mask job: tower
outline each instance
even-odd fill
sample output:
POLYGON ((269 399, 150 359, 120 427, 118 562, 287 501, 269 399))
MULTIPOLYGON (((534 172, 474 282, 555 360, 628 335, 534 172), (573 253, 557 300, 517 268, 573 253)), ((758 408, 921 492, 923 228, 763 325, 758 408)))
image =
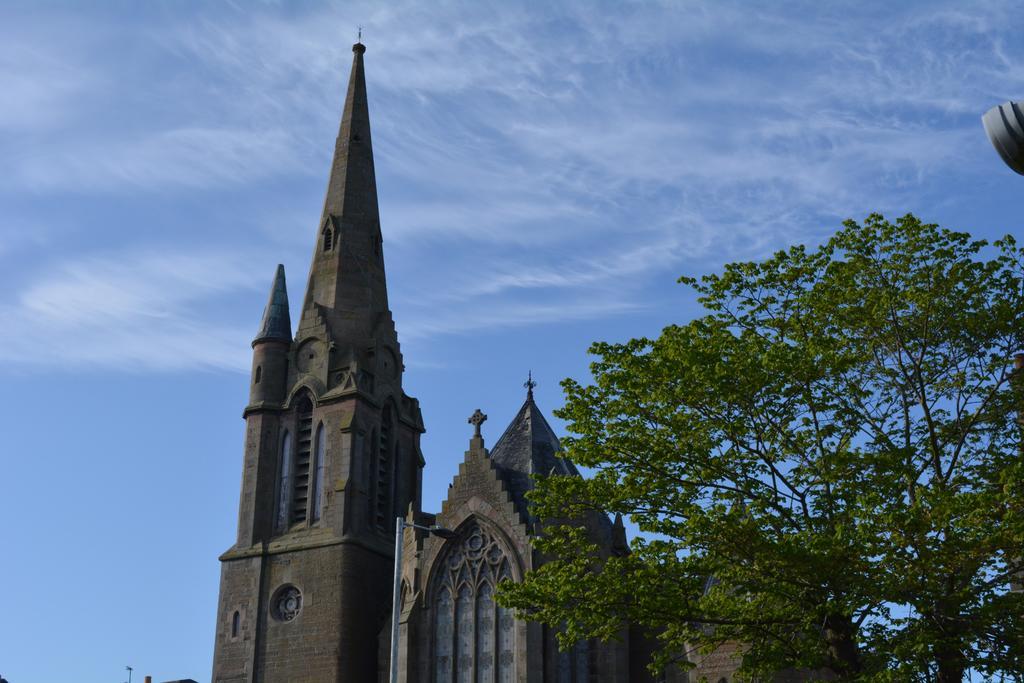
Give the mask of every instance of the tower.
POLYGON ((319 223, 301 315, 293 338, 283 266, 278 266, 253 352, 250 401, 244 412, 246 431, 237 542, 223 554, 212 681, 254 682, 366 682, 376 680, 377 635, 389 613, 395 516, 419 510, 422 457, 418 443, 423 427, 418 402, 402 391, 402 357, 388 304, 363 61, 365 47, 357 42, 321 219, 319 223))

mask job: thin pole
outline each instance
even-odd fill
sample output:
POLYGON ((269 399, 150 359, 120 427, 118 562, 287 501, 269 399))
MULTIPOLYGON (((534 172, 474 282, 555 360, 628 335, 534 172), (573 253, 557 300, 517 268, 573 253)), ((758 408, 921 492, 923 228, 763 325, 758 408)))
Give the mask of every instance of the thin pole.
POLYGON ((401 573, 403 545, 404 521, 403 517, 396 517, 396 523, 395 538, 393 599, 391 633, 390 678, 390 683, 398 683, 398 643, 400 608, 401 573))

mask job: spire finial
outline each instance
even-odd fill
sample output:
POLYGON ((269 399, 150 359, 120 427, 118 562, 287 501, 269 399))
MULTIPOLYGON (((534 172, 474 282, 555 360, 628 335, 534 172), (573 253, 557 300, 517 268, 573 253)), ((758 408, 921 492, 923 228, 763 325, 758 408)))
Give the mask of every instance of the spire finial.
POLYGON ((533 389, 537 386, 536 382, 532 380, 532 369, 528 373, 528 379, 523 385, 527 390, 527 398, 532 400, 533 396, 533 389))

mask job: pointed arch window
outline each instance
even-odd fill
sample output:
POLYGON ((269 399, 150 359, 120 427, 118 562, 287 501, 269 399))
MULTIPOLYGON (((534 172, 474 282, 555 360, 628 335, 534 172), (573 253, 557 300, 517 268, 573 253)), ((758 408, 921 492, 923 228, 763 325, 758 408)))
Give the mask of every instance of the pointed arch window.
POLYGON ((291 489, 292 455, 291 434, 286 430, 283 435, 281 442, 279 480, 277 496, 277 515, 275 525, 278 531, 286 529, 288 522, 289 496, 291 489))
POLYGON ((580 640, 567 651, 559 651, 557 662, 557 682, 562 683, 589 683, 597 680, 595 656, 597 651, 590 640, 580 640))
POLYGON ((378 467, 377 463, 378 453, 379 435, 378 431, 375 427, 369 434, 364 444, 365 462, 367 463, 368 473, 368 491, 367 506, 368 524, 372 525, 376 525, 376 503, 377 471, 378 467))
POLYGON ((331 226, 329 224, 323 229, 322 242, 322 252, 330 252, 333 247, 333 242, 334 234, 331 226))
POLYGON ((314 448, 313 477, 310 496, 311 505, 310 516, 312 522, 319 522, 323 501, 323 484, 325 463, 326 441, 326 430, 322 422, 317 429, 314 448))
POLYGON ((439 561, 431 603, 434 610, 433 667, 435 683, 510 683, 515 680, 516 663, 515 656, 516 627, 512 611, 497 605, 494 599, 497 586, 503 579, 513 579, 509 556, 497 538, 475 522, 462 533, 459 540, 452 542, 439 561))

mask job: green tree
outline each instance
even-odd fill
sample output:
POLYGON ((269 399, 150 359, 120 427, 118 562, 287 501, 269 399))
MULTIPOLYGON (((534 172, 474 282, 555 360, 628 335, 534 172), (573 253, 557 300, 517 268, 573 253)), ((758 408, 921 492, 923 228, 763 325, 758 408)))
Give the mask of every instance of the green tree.
POLYGON ((892 222, 873 214, 861 225, 852 221, 816 251, 797 246, 759 263, 730 263, 721 274, 680 280, 696 289, 707 314, 687 324, 666 327, 658 338, 593 344, 592 385, 564 380, 567 403, 557 414, 568 422, 567 457, 595 472, 591 478, 543 477, 531 495, 536 514, 549 520, 581 518, 594 510, 628 516, 643 531, 627 555, 598 560, 597 548, 580 528, 550 522, 537 546, 554 559, 518 585, 503 586, 502 601, 560 630, 565 644, 582 637, 613 638, 625 620, 646 627, 660 639, 660 665, 695 647, 706 651, 730 640, 744 643, 743 671, 752 677, 792 666, 825 671, 843 680, 960 682, 969 668, 991 677, 1020 676, 1024 668, 1024 598, 1008 589, 1024 545, 1024 464, 1018 415, 1024 405, 1024 382, 1015 381, 1011 359, 1024 348, 1024 255, 1010 236, 991 244, 908 217, 892 222))

